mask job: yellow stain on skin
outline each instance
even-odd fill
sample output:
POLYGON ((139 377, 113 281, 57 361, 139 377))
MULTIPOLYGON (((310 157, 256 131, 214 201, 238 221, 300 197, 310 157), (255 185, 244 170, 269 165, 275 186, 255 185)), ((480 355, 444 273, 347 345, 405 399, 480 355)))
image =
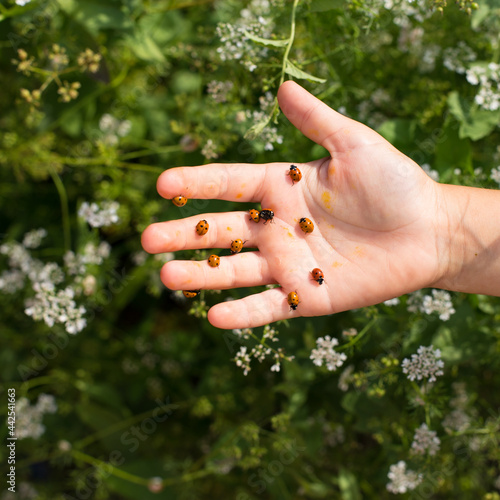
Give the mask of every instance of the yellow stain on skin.
POLYGON ((337 268, 342 266, 343 264, 337 261, 334 261, 331 267, 333 268, 337 268))
POLYGON ((312 128, 308 130, 308 135, 312 135, 317 136, 318 134, 318 130, 314 128, 312 128))
POLYGON ((325 208, 329 209, 333 208, 331 206, 331 195, 328 191, 324 191, 321 196, 321 199, 325 207, 325 208))
POLYGON ((238 193, 236 196, 236 198, 241 198, 243 195, 243 193, 238 193))
POLYGON ((228 231, 232 231, 232 228, 228 226, 227 229, 228 231))
POLYGON ((290 231, 288 227, 284 226, 280 226, 281 228, 285 230, 288 236, 293 239, 294 237, 292 233, 290 231))
POLYGON ((333 158, 330 162, 330 164, 328 170, 328 174, 329 176, 333 176, 335 172, 335 166, 333 160, 333 158))
POLYGON ((245 186, 246 188, 246 183, 242 183, 241 186, 242 190, 245 186))
POLYGON ((181 233, 181 231, 177 230, 175 233, 176 237, 180 237, 181 233))
POLYGON ((356 246, 354 251, 353 254, 353 255, 361 257, 364 256, 364 248, 359 246, 356 246))

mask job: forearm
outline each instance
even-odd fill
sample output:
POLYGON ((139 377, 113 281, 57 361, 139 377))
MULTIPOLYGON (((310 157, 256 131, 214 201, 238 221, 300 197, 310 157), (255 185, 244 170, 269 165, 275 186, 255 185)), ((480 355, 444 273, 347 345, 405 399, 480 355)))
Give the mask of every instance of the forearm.
POLYGON ((440 210, 447 215, 442 218, 439 236, 442 240, 439 258, 443 260, 441 278, 432 286, 454 291, 500 296, 500 225, 499 221, 500 207, 500 191, 494 190, 482 189, 450 185, 440 185, 441 201, 440 210))

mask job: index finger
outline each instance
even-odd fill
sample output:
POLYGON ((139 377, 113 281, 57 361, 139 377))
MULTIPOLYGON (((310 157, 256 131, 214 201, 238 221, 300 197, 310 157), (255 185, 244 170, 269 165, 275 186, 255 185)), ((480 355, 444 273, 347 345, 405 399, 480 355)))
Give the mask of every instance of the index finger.
POLYGON ((169 199, 179 195, 196 199, 219 199, 229 201, 254 202, 260 202, 263 186, 265 186, 269 168, 268 164, 208 164, 203 166, 183 167, 172 168, 162 173, 158 179, 157 184, 158 193, 163 197, 169 199))

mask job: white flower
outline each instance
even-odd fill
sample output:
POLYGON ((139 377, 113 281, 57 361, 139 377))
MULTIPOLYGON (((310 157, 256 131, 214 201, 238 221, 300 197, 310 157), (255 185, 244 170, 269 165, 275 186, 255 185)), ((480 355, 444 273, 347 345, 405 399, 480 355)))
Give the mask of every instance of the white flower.
POLYGON ((348 365, 343 371, 340 376, 338 381, 338 385, 339 389, 345 392, 349 389, 349 384, 351 383, 352 379, 352 374, 354 370, 354 365, 348 365))
POLYGON ((350 328, 342 331, 342 335, 345 337, 353 337, 357 335, 358 333, 358 331, 354 328, 350 328))
POLYGON ((250 362, 251 360, 249 354, 245 351, 247 351, 247 347, 245 346, 241 346, 240 349, 236 355, 234 359, 235 362, 237 366, 243 369, 243 374, 246 376, 250 370, 250 362))
POLYGON ((28 4, 32 0, 15 0, 16 5, 20 6, 24 6, 28 4))
POLYGON ((492 169, 490 174, 490 178, 499 184, 500 187, 500 166, 496 166, 498 167, 492 169))
POLYGON ((420 427, 416 429, 411 447, 414 454, 420 455, 424 455, 427 453, 432 456, 438 452, 440 448, 440 440, 437 436, 436 432, 429 429, 427 425, 424 422, 420 427))
POLYGON ((75 294, 74 290, 69 287, 56 291, 54 284, 49 282, 43 282, 41 283, 34 283, 33 288, 35 292, 35 297, 26 300, 25 305, 25 314, 32 317, 34 321, 39 321, 43 320, 47 326, 51 327, 57 323, 63 324, 67 332, 74 335, 86 327, 86 321, 83 315, 87 312, 83 306, 78 307, 73 299, 75 294))
POLYGON ((109 114, 104 114, 101 118, 99 122, 99 126, 100 130, 104 133, 103 138, 103 142, 111 146, 115 146, 119 142, 119 138, 124 137, 130 132, 131 128, 131 122, 128 120, 119 120, 111 115, 109 114))
POLYGON ((201 151, 201 154, 207 159, 215 159, 219 156, 216 151, 217 146, 216 145, 213 141, 212 139, 208 139, 201 151))
POLYGON ((441 353, 439 349, 434 350, 432 345, 428 347, 420 346, 416 354, 411 354, 411 360, 405 358, 401 364, 403 373, 407 374, 407 377, 410 381, 426 379, 430 382, 436 381, 436 377, 443 375, 444 362, 440 359, 441 353))
POLYGON ((407 310, 414 313, 419 312, 427 314, 431 314, 435 312, 439 313, 439 318, 444 321, 448 320, 452 314, 456 313, 451 300, 451 295, 447 292, 443 290, 432 290, 431 295, 423 295, 423 292, 420 290, 408 295, 407 310))
POLYGON ((47 231, 43 228, 38 228, 40 229, 33 230, 25 234, 22 243, 25 248, 29 248, 34 249, 39 247, 42 241, 47 235, 47 231))
POLYGON ((99 204, 95 202, 89 203, 87 202, 83 202, 78 212, 78 216, 84 219, 91 226, 96 228, 108 226, 118 222, 119 218, 117 212, 120 206, 118 202, 114 201, 109 201, 107 202, 103 202, 99 204))
POLYGON ((389 307, 398 305, 400 302, 400 300, 397 296, 396 298, 390 299, 383 302, 384 305, 389 306, 389 307))
POLYGON ((56 413, 57 407, 54 396, 46 394, 41 394, 36 404, 31 406, 28 399, 24 397, 19 398, 16 403, 16 436, 18 439, 31 438, 37 439, 45 432, 45 428, 42 423, 44 413, 56 413))
POLYGON ((344 353, 339 353, 334 350, 334 347, 338 345, 338 340, 327 335, 323 338, 321 337, 316 340, 317 348, 312 350, 310 358, 316 366, 322 366, 324 364, 329 371, 334 371, 343 364, 347 357, 344 353))
POLYGON ((0 290, 5 293, 12 294, 16 292, 24 287, 25 279, 24 273, 16 269, 8 270, 2 272, 0 276, 0 290))
POLYGON ((403 494, 416 488, 421 482, 423 478, 422 474, 418 474, 411 470, 406 470, 406 461, 399 461, 398 463, 390 466, 390 470, 388 474, 390 481, 386 486, 388 491, 395 494, 403 494))
POLYGON ((209 95, 213 98, 215 102, 220 103, 225 103, 228 99, 228 95, 233 88, 234 84, 231 80, 225 81, 221 81, 213 80, 208 83, 207 87, 207 91, 209 95))
POLYGON ((426 173, 432 179, 437 182, 439 181, 439 172, 435 170, 431 169, 430 165, 425 163, 426 164, 422 164, 421 167, 426 173))

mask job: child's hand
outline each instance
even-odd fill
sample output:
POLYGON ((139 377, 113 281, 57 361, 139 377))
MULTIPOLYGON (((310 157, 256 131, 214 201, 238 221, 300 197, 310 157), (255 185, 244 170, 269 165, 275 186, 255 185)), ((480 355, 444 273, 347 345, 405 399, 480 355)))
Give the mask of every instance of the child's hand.
POLYGON ((204 261, 172 261, 165 264, 161 274, 162 282, 171 289, 223 289, 278 284, 282 286, 236 300, 216 304, 208 313, 208 320, 217 327, 227 329, 258 326, 286 318, 323 315, 374 304, 432 284, 443 277, 438 234, 449 222, 438 217, 441 200, 438 185, 428 177, 418 165, 398 151, 373 130, 334 111, 292 81, 284 83, 277 94, 281 108, 290 121, 308 137, 328 150, 331 156, 304 164, 291 157, 287 163, 255 164, 213 164, 204 166, 173 168, 163 172, 158 181, 158 192, 167 199, 182 195, 190 199, 217 199, 255 203, 275 211, 274 223, 252 222, 247 212, 237 212, 206 214, 150 225, 143 234, 143 247, 150 253, 174 252, 182 249, 213 248, 228 249, 233 239, 246 240, 245 247, 254 247, 256 251, 221 257, 220 268, 212 268, 204 261), (287 173, 292 163, 299 167, 304 177, 294 185, 287 173), (304 217, 311 219, 316 227, 309 235, 301 231, 298 220, 304 217), (194 228, 200 219, 206 219, 211 227, 206 235, 198 236, 194 228), (286 301, 290 291, 297 291, 300 303, 294 312, 286 301), (312 279, 311 270, 321 268, 326 281, 321 286, 312 279))

